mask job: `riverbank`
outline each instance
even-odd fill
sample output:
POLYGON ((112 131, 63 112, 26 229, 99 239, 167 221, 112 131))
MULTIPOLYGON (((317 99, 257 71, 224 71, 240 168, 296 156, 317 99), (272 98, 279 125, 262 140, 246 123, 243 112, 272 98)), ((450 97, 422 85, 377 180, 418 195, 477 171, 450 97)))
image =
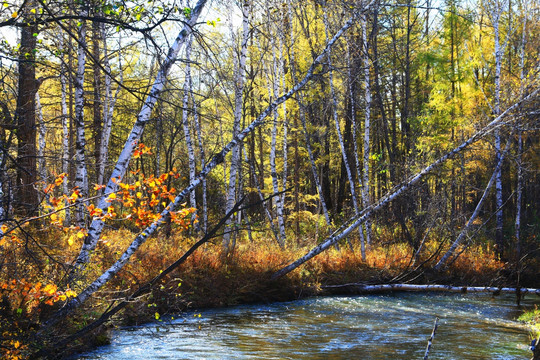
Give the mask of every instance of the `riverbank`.
MULTIPOLYGON (((137 325, 175 315, 189 309, 213 308, 244 304, 294 300, 312 296, 359 293, 359 288, 338 286, 349 283, 374 284, 400 283, 487 286, 498 287, 515 286, 515 280, 512 274, 512 265, 498 260, 489 247, 476 245, 464 252, 444 271, 435 273, 429 270, 439 249, 436 242, 425 244, 422 252, 415 256, 410 247, 402 243, 373 244, 368 250, 365 262, 361 257, 359 246, 354 243, 352 249, 345 244, 339 249, 331 248, 281 279, 271 281, 271 275, 281 268, 304 254, 313 246, 312 242, 291 244, 284 250, 268 239, 260 237, 251 242, 243 240, 227 258, 222 258, 220 242, 206 244, 191 255, 184 263, 153 286, 151 291, 130 301, 123 311, 115 315, 109 323, 71 342, 65 347, 53 349, 56 355, 63 356, 105 344, 109 341, 109 332, 112 327, 122 325, 137 325)), ((49 332, 46 340, 51 344, 84 328, 102 315, 115 299, 123 299, 145 285, 148 280, 155 276, 181 256, 194 243, 192 239, 180 236, 167 237, 160 235, 148 240, 115 279, 71 317, 61 323, 49 332)), ((4 303, 3 311, 17 321, 8 324, 14 334, 20 334, 13 358, 23 358, 35 348, 30 339, 40 323, 63 305, 64 301, 60 298, 49 304, 42 301, 39 305, 25 308, 23 313, 17 315, 17 307, 8 312, 4 303)), ((126 229, 106 232, 93 255, 99 265, 88 269, 86 276, 89 282, 104 271, 126 247, 133 234, 126 229)), ((57 258, 73 259, 80 245, 77 239, 68 247, 52 235, 46 245, 57 258)), ((49 278, 58 284, 62 282, 60 264, 47 264, 49 278)), ((522 273, 521 279, 530 279, 529 283, 521 282, 521 286, 536 287, 534 274, 522 273)), ((79 292, 88 284, 81 281, 72 291, 79 292)))

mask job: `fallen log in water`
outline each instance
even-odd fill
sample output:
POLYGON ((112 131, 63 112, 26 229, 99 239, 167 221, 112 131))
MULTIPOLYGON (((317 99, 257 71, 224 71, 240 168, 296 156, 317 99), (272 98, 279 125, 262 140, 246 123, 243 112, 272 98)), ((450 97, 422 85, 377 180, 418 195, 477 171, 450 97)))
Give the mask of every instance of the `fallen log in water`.
MULTIPOLYGON (((425 291, 448 292, 457 292, 461 293, 476 292, 488 292, 497 295, 501 293, 514 293, 519 290, 516 288, 504 287, 486 287, 464 286, 456 286, 433 284, 424 285, 406 284, 390 284, 368 285, 360 283, 346 283, 348 284, 332 285, 324 285, 320 287, 323 289, 328 289, 351 288, 361 293, 374 293, 392 291, 425 291)), ((520 288, 519 291, 524 295, 528 293, 535 294, 540 296, 540 289, 530 288, 520 288)))

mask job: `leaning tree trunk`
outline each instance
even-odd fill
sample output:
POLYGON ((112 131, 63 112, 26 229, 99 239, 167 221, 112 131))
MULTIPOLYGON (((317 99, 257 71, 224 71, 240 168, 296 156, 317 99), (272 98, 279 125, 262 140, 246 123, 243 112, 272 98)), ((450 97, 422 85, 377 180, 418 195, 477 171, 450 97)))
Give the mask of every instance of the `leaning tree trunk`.
POLYGON ((311 250, 305 255, 272 275, 272 279, 276 279, 288 273, 307 261, 324 251, 342 239, 349 235, 352 231, 365 222, 365 220, 371 216, 373 212, 378 211, 419 182, 436 168, 468 147, 473 143, 482 138, 501 125, 502 121, 510 113, 517 108, 524 102, 529 100, 535 96, 540 92, 540 88, 532 92, 527 96, 508 108, 496 118, 460 145, 444 155, 434 162, 410 178, 400 186, 396 187, 393 191, 389 193, 373 204, 368 208, 364 209, 359 215, 353 217, 323 242, 311 250))
MULTIPOLYGON (((463 241, 472 225, 479 214, 481 209, 488 194, 496 178, 498 173, 502 167, 505 155, 508 150, 505 150, 505 151, 500 158, 492 175, 484 191, 482 196, 477 205, 473 213, 469 219, 467 223, 451 246, 449 250, 445 254, 433 268, 436 271, 440 270, 454 253, 457 248, 463 241)), ((508 149, 508 143, 506 148, 508 149)))

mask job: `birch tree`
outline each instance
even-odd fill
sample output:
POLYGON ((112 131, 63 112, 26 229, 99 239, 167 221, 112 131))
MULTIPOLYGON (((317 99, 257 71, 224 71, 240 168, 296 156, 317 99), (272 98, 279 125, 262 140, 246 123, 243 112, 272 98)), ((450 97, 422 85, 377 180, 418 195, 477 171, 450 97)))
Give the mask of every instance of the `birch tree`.
MULTIPOLYGON (((59 48, 61 56, 60 62, 61 62, 60 68, 61 98, 61 111, 62 133, 62 173, 67 175, 69 171, 69 130, 68 125, 70 121, 69 116, 66 98, 67 96, 67 85, 66 74, 68 71, 65 60, 64 51, 64 35, 60 30, 59 35, 59 48)), ((68 196, 68 176, 64 176, 62 183, 62 194, 68 196)), ((64 223, 67 227, 71 222, 71 214, 68 208, 65 211, 64 223)))
MULTIPOLYGON (((363 158, 364 166, 362 186, 363 207, 369 207, 370 203, 370 166, 371 144, 370 137, 371 125, 370 121, 371 103, 370 69, 369 51, 367 33, 367 20, 365 15, 361 18, 362 36, 362 42, 363 52, 362 52, 364 71, 364 86, 365 98, 364 111, 365 115, 364 124, 364 145, 363 158)), ((367 243, 371 244, 371 224, 370 219, 366 219, 366 223, 365 223, 367 243)))
MULTIPOLYGON (((249 35, 249 20, 250 6, 248 1, 242 1, 242 35, 239 58, 237 63, 235 79, 235 87, 233 121, 233 138, 237 136, 240 130, 240 121, 242 116, 244 87, 246 75, 246 64, 249 35)), ((240 149, 236 146, 232 151, 226 205, 225 213, 230 212, 236 201, 237 175, 240 164, 240 149)), ((231 224, 233 220, 229 218, 226 224, 226 230, 224 235, 222 244, 224 255, 227 255, 231 249, 230 247, 231 233, 231 224)))
MULTIPOLYGON (((186 55, 185 74, 183 102, 182 117, 182 123, 186 145, 187 147, 189 171, 189 180, 190 182, 194 180, 196 175, 196 166, 194 148, 192 140, 191 131, 189 124, 189 103, 190 95, 192 92, 191 69, 191 51, 192 35, 187 41, 185 53, 186 55)), ((193 190, 190 194, 189 203, 192 208, 197 209, 196 194, 193 190)), ((196 211, 193 215, 193 219, 195 219, 196 211)))
MULTIPOLYGON (((104 82, 104 92, 103 121, 99 151, 99 165, 98 169, 97 182, 99 185, 103 184, 105 173, 105 167, 108 162, 109 146, 112 127, 112 122, 115 105, 121 89, 121 84, 123 84, 123 74, 121 56, 118 56, 118 64, 120 83, 117 87, 114 97, 112 93, 112 80, 107 38, 104 25, 101 29, 103 41, 103 59, 105 71, 104 82)), ((122 49, 121 35, 118 40, 118 49, 122 49)))
MULTIPOLYGON (((86 149, 85 121, 84 116, 84 85, 86 57, 86 21, 82 20, 77 31, 78 35, 78 61, 77 70, 75 78, 75 115, 76 137, 76 170, 75 185, 79 191, 75 213, 75 220, 78 227, 85 227, 85 200, 89 196, 88 185, 88 174, 85 155, 86 149)), ((81 17, 88 17, 88 12, 87 5, 82 4, 81 17)))
MULTIPOLYGON (((492 23, 494 35, 494 51, 495 65, 494 86, 495 84, 494 94, 493 115, 495 118, 499 116, 500 112, 501 75, 502 57, 504 50, 500 42, 500 31, 501 33, 500 22, 501 16, 506 3, 506 0, 489 0, 489 14, 492 23)), ((503 253, 504 244, 503 239, 503 224, 504 226, 503 209, 502 178, 502 169, 499 169, 496 174, 496 212, 496 241, 497 251, 500 257, 503 253)), ((501 157, 501 136, 498 130, 494 133, 495 141, 496 163, 498 163, 501 157)))
MULTIPOLYGON (((332 112, 341 151, 342 158, 346 171, 352 198, 353 207, 356 215, 359 214, 358 202, 355 188, 355 184, 350 167, 341 130, 338 114, 338 103, 334 83, 331 54, 329 52, 327 59, 329 70, 328 72, 332 103, 332 112)), ((329 37, 328 32, 328 25, 327 10, 325 6, 323 16, 325 28, 325 34, 327 38, 329 37)), ((365 261, 365 247, 362 229, 360 226, 359 231, 359 236, 362 242, 362 257, 365 261)))

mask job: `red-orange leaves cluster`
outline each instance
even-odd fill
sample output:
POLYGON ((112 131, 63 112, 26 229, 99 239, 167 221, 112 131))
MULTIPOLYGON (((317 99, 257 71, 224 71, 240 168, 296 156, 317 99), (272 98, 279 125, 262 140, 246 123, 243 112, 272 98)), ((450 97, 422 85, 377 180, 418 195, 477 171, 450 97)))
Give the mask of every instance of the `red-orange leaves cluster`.
MULTIPOLYGON (((136 227, 141 229, 146 227, 160 218, 161 211, 167 207, 167 203, 174 201, 177 191, 175 188, 169 185, 169 180, 178 178, 179 174, 174 170, 157 177, 151 175, 146 177, 139 171, 131 172, 138 179, 132 184, 115 181, 120 189, 117 192, 108 194, 107 200, 110 204, 104 216, 102 210, 90 204, 87 208, 91 216, 102 216, 110 218, 121 218, 125 220, 132 221, 136 227)), ((191 218, 187 219, 196 210, 185 208, 179 211, 171 213, 171 218, 174 223, 186 230, 191 224, 191 218)), ((145 147, 138 147, 144 151, 150 151, 145 147)))
POLYGON ((18 280, 14 279, 6 282, 0 283, 0 292, 3 296, 7 297, 14 310, 18 312, 31 312, 38 304, 42 302, 48 305, 53 305, 55 302, 68 300, 68 298, 76 296, 75 292, 69 289, 61 292, 55 284, 50 284, 44 285, 40 282, 32 283, 23 278, 18 280))

